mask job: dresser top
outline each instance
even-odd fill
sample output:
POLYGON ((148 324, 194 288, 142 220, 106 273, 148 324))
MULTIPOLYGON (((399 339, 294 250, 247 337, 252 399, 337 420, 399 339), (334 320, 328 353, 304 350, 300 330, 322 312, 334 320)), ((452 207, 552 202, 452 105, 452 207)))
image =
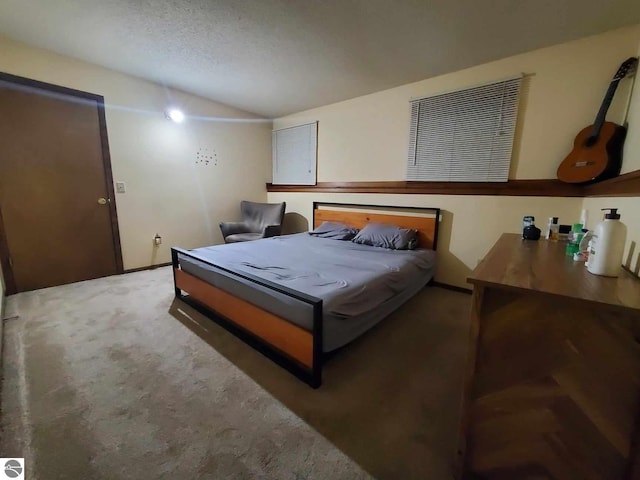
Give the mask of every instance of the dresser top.
POLYGON ((474 285, 500 287, 510 289, 524 290, 578 299, 611 306, 636 309, 640 310, 640 280, 624 270, 618 278, 611 278, 594 275, 588 272, 583 262, 577 262, 565 254, 566 242, 554 242, 542 239, 538 241, 524 240, 518 234, 503 234, 488 254, 470 275, 468 281, 474 285))

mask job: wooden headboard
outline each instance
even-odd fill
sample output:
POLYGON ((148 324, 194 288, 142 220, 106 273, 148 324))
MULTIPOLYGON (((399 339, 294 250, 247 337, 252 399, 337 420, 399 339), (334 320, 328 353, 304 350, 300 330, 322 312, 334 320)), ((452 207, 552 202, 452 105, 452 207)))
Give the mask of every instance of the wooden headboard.
POLYGON ((429 248, 435 250, 437 245, 440 208, 406 207, 337 203, 314 202, 313 207, 313 228, 316 228, 325 221, 340 222, 356 228, 361 229, 368 223, 373 222, 393 225, 403 228, 418 230, 419 248, 429 248))

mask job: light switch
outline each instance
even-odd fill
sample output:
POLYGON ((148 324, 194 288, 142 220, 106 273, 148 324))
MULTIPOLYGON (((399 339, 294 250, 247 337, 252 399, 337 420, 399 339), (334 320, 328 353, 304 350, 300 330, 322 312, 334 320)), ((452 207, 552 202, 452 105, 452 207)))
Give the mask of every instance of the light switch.
POLYGON ((126 191, 126 187, 125 182, 123 182, 119 181, 121 182, 116 182, 116 192, 119 193, 125 193, 126 191))

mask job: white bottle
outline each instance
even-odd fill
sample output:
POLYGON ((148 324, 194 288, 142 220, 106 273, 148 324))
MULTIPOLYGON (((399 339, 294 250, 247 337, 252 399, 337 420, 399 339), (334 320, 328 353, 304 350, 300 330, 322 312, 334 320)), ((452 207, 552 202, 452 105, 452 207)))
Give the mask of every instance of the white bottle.
POLYGON ((580 221, 583 227, 581 228, 586 229, 588 228, 587 225, 588 211, 585 209, 584 208, 581 212, 580 221))
POLYGON ((588 271, 593 274, 613 277, 617 277, 620 273, 626 239, 627 229, 625 225, 620 221, 620 216, 617 212, 617 209, 602 209, 611 211, 605 215, 605 219, 595 227, 587 267, 588 271))

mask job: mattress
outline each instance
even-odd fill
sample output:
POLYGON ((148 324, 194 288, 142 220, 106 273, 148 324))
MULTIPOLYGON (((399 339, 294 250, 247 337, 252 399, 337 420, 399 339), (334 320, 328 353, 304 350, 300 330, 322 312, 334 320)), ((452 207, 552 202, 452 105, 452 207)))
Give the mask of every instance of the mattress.
MULTIPOLYGON (((323 300, 323 350, 327 352, 345 345, 379 322, 424 287, 433 276, 435 269, 435 252, 426 248, 407 251, 391 250, 343 241, 316 237, 303 233, 245 242, 192 249, 192 254, 216 265, 235 272, 245 273, 323 300)), ((312 328, 311 306, 291 298, 284 294, 239 278, 222 270, 194 259, 179 255, 179 262, 184 271, 248 300, 257 305, 308 330, 312 328)))

